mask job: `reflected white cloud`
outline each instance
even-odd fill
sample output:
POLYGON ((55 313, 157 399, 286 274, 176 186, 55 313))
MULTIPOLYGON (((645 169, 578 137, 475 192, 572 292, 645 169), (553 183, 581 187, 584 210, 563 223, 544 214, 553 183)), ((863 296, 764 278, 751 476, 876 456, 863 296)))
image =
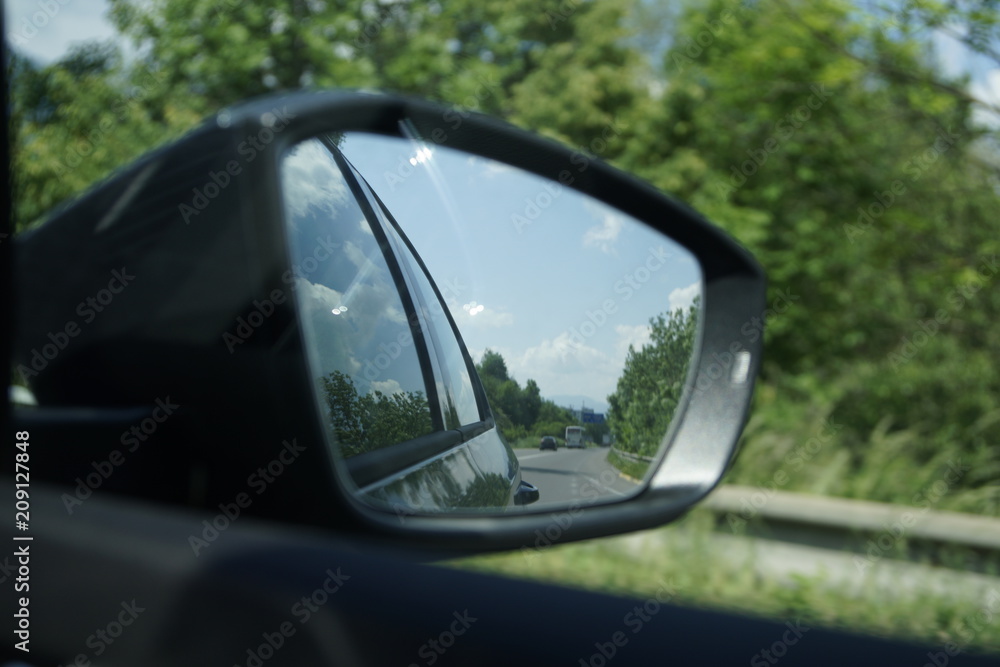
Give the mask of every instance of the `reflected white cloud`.
POLYGON ((586 208, 596 214, 600 215, 600 223, 587 229, 583 237, 583 246, 588 247, 595 247, 605 254, 617 256, 615 244, 624 226, 624 221, 621 214, 603 206, 598 206, 588 202, 586 208))
POLYGON ((629 325, 615 325, 615 331, 618 337, 615 344, 615 351, 619 356, 623 367, 630 346, 637 350, 641 349, 645 345, 649 343, 651 338, 651 327, 645 324, 631 326, 629 325))
POLYGON ((303 321, 312 324, 304 329, 309 339, 310 346, 318 357, 317 361, 324 375, 333 370, 339 370, 353 376, 361 369, 361 365, 354 356, 351 347, 347 344, 348 338, 342 334, 341 329, 350 322, 350 312, 335 317, 331 312, 344 303, 344 295, 323 285, 313 283, 303 278, 298 278, 295 282, 295 289, 298 296, 303 321))
POLYGON ((399 382, 393 379, 388 380, 380 381, 375 381, 371 383, 371 388, 375 391, 379 391, 386 395, 391 395, 404 392, 399 382))
POLYGON ((340 204, 347 200, 348 190, 342 174, 323 147, 317 142, 305 142, 295 147, 291 154, 292 159, 285 160, 281 173, 286 207, 291 216, 293 228, 295 219, 305 217, 313 208, 335 219, 340 204))
POLYGON ((535 346, 527 348, 522 354, 511 353, 508 364, 515 377, 535 379, 544 395, 563 394, 582 394, 591 396, 596 399, 603 399, 613 391, 622 367, 621 362, 613 359, 599 350, 578 339, 567 331, 551 339, 547 339, 535 346))
POLYGON ((515 319, 513 314, 504 310, 493 308, 488 308, 475 302, 470 302, 460 305, 453 301, 448 303, 449 309, 460 331, 464 331, 467 328, 491 329, 514 326, 515 319))
POLYGON ((687 308, 693 303, 694 299, 700 295, 702 291, 701 281, 697 281, 683 288, 676 288, 669 293, 668 300, 670 311, 674 310, 687 308))

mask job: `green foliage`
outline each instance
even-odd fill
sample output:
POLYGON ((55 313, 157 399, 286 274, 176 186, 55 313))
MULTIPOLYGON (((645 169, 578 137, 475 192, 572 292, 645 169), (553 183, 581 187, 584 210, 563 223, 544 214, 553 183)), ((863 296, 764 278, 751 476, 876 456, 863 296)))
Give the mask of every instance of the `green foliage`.
POLYGON ((896 482, 866 486, 880 498, 911 499, 943 453, 976 462, 977 474, 963 477, 964 507, 995 513, 1000 456, 993 445, 1000 439, 1000 371, 993 361, 1000 347, 1000 292, 995 258, 1000 247, 998 134, 972 122, 976 106, 963 80, 951 80, 938 70, 926 28, 947 25, 976 42, 981 52, 998 23, 966 6, 932 2, 880 3, 869 15, 847 1, 744 3, 690 3, 670 30, 673 40, 662 61, 667 87, 655 109, 635 130, 646 139, 634 143, 618 162, 689 202, 730 231, 756 254, 769 276, 766 347, 760 393, 775 392, 781 400, 756 402, 754 413, 767 429, 750 435, 735 471, 755 469, 760 475, 740 477, 745 482, 764 483, 770 479, 767 465, 756 464, 783 443, 808 440, 811 413, 821 404, 843 428, 832 438, 828 458, 818 457, 794 475, 796 481, 834 493, 859 494, 848 480, 882 476, 869 468, 893 450, 896 482))
POLYGON ((508 382, 510 378, 506 363, 501 354, 486 348, 477 367, 481 378, 485 380, 488 378, 494 380, 498 383, 508 382))
POLYGON ((636 480, 644 480, 649 469, 650 464, 646 462, 631 460, 620 455, 612 449, 608 449, 607 462, 622 473, 636 480))
POLYGON ((610 426, 606 423, 588 423, 583 425, 586 438, 598 444, 601 444, 605 435, 610 434, 610 426))
POLYGON ((684 383, 692 356, 700 306, 699 298, 686 311, 678 309, 651 319, 650 342, 638 350, 629 347, 624 369, 618 381, 615 392, 608 397, 609 406, 608 425, 616 437, 616 446, 623 451, 646 456, 654 455, 672 419, 683 392, 684 383))
MULTIPOLYGON (((612 161, 698 209, 755 253, 769 274, 766 350, 752 424, 733 474, 742 482, 766 483, 789 450, 813 438, 817 418, 829 417, 842 426, 788 484, 840 494, 904 500, 940 471, 941 457, 972 461, 972 471, 942 504, 999 514, 1000 413, 1000 295, 996 257, 1000 252, 1000 135, 977 121, 995 107, 965 81, 940 72, 930 36, 942 31, 998 65, 998 0, 976 3, 924 0, 730 2, 725 0, 662 5, 626 0, 540 5, 527 1, 240 3, 211 0, 111 1, 111 21, 132 44, 130 59, 105 43, 78 46, 59 62, 42 67, 14 55, 9 60, 15 222, 19 230, 137 156, 194 126, 205 115, 256 94, 314 87, 368 87, 399 91, 493 113, 612 161)), ((534 381, 519 386, 498 354, 481 364, 484 386, 501 428, 511 435, 561 435, 573 417, 541 397, 534 381)), ((610 411, 637 450, 648 450, 676 401, 675 383, 635 371, 615 395, 630 398, 610 411)), ((649 354, 638 351, 633 364, 653 364, 649 354)))
POLYGON ((432 432, 430 409, 425 396, 422 392, 398 392, 388 395, 378 390, 360 396, 349 376, 339 371, 335 371, 319 380, 328 410, 328 424, 344 458, 400 443, 432 432))
POLYGON ((483 384, 489 402, 501 433, 512 443, 529 435, 537 436, 550 435, 562 437, 566 426, 576 423, 569 410, 557 406, 551 401, 541 398, 539 387, 534 380, 528 378, 523 389, 510 375, 505 361, 500 353, 487 349, 476 367, 483 384))
POLYGON ((523 392, 520 398, 521 419, 524 424, 534 424, 538 419, 541 410, 542 400, 540 394, 540 390, 536 382, 529 378, 526 382, 523 392))
POLYGON ((124 65, 117 49, 107 45, 86 43, 76 47, 59 62, 41 68, 15 56, 10 65, 12 96, 16 110, 11 119, 12 124, 15 228, 19 230, 38 219, 57 204, 80 192, 155 146, 178 134, 198 118, 173 101, 160 99, 164 89, 162 76, 158 73, 124 65))
POLYGON ((574 425, 571 418, 567 418, 562 420, 544 421, 539 421, 534 424, 532 428, 532 433, 538 438, 545 436, 551 436, 555 437, 560 441, 564 440, 566 426, 574 425))
POLYGON ((508 481, 503 475, 496 473, 489 473, 476 477, 466 489, 462 496, 454 502, 453 508, 507 508, 510 492, 510 485, 508 481))
MULTIPOLYGON (((843 404, 838 388, 826 388, 827 398, 820 398, 823 392, 797 377, 782 376, 761 387, 744 434, 739 455, 726 478, 730 483, 762 486, 766 488, 845 497, 942 510, 1000 516, 1000 462, 988 436, 1000 420, 1000 410, 987 411, 974 422, 946 432, 925 423, 901 427, 885 416, 867 431, 837 415, 835 407, 843 404)), ((880 386, 871 375, 858 379, 880 386)), ((864 401, 860 393, 850 401, 864 401)))

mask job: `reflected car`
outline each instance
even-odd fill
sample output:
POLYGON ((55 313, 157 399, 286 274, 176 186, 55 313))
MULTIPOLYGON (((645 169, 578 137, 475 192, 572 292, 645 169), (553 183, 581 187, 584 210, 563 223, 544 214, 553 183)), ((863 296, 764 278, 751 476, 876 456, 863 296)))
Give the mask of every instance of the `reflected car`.
POLYGON ((280 167, 288 245, 293 265, 305 268, 292 276, 292 288, 302 317, 302 331, 312 379, 320 389, 325 425, 350 480, 369 502, 386 507, 406 507, 408 512, 471 510, 526 505, 539 499, 534 487, 521 479, 517 457, 499 433, 482 383, 447 305, 422 260, 377 191, 344 155, 338 144, 344 144, 344 136, 319 135, 302 141, 282 155, 280 167), (334 261, 316 262, 317 247, 334 246, 334 261), (311 260, 318 268, 306 272, 311 260))
POLYGON ((540 441, 539 448, 541 450, 549 449, 553 450, 557 450, 557 442, 555 438, 551 436, 543 436, 540 441))

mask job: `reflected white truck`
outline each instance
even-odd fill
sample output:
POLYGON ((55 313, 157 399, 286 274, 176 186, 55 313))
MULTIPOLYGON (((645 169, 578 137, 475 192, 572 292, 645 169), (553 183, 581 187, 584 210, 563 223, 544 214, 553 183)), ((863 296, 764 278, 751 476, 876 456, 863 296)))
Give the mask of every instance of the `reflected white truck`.
POLYGON ((583 435, 583 428, 579 426, 570 426, 566 428, 565 434, 566 448, 584 448, 583 435))

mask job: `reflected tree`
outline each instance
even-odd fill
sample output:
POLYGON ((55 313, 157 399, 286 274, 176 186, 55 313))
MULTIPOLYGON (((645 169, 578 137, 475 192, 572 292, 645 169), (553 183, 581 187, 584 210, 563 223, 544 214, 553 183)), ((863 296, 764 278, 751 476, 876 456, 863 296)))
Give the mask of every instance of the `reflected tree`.
POLYGON ((650 319, 650 342, 637 350, 630 345, 623 371, 615 391, 608 398, 609 406, 608 425, 616 437, 618 449, 643 456, 654 455, 673 417, 683 392, 684 383, 693 353, 700 303, 699 298, 687 309, 677 309, 650 319))
POLYGON ((508 505, 511 484, 504 476, 497 473, 488 473, 479 476, 466 487, 463 494, 453 503, 456 508, 502 508, 508 505))
POLYGON ((319 379, 328 412, 328 423, 335 441, 339 444, 343 456, 348 457, 396 444, 430 433, 433 429, 429 405, 423 392, 398 392, 387 394, 377 390, 360 395, 349 376, 339 371, 335 371, 319 379))

